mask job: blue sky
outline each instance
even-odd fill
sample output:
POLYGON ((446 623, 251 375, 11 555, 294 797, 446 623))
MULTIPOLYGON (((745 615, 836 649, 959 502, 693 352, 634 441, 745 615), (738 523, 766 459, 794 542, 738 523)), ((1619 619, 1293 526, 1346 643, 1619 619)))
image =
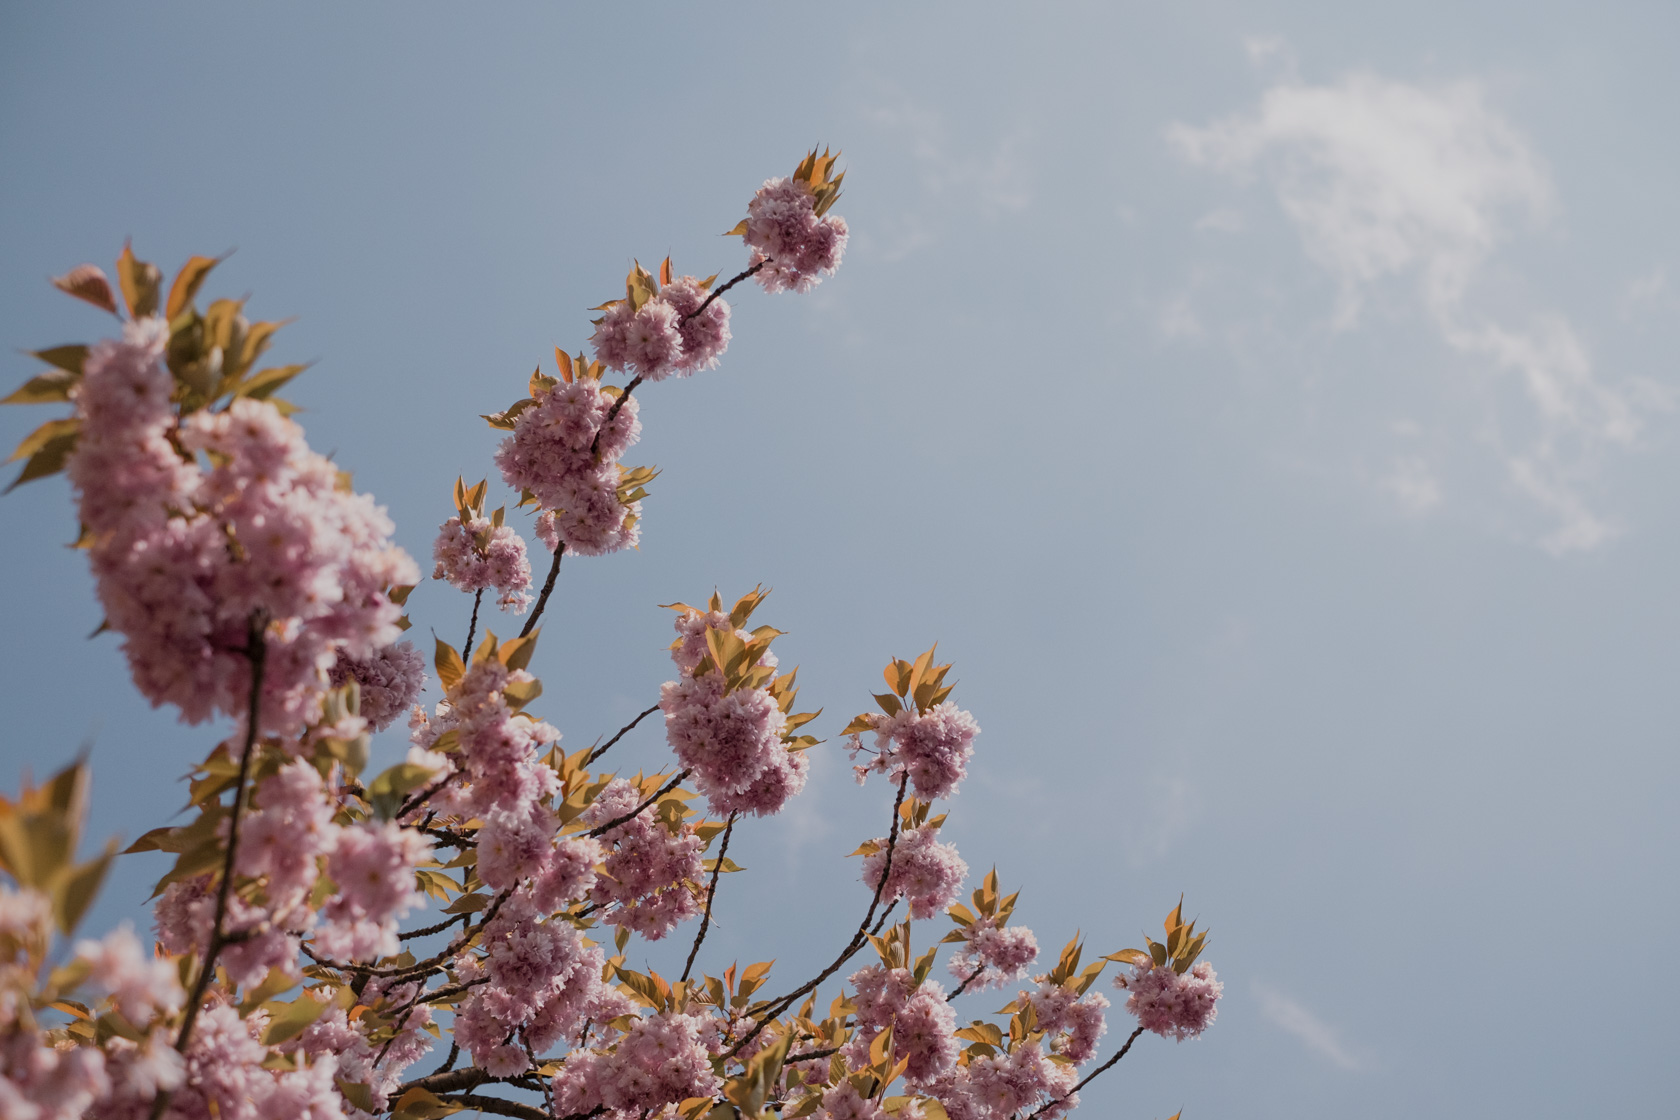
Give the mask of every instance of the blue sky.
MULTIPOLYGON (((669 601, 774 586, 762 613, 823 717, 812 785, 787 814, 736 839, 749 874, 725 881, 711 960, 777 958, 791 976, 826 955, 868 900, 845 853, 885 823, 881 788, 856 789, 834 737, 895 656, 938 642, 984 732, 948 829, 977 873, 994 864, 1047 948, 1080 930, 1105 951, 1140 942, 1184 891, 1228 990, 1217 1026, 1196 1044, 1148 1040, 1086 1094, 1088 1116, 1660 1115, 1676 1100, 1675 861, 1680 415, 1680 166, 1672 136, 1678 12, 1656 4, 1202 5, 737 5, 625 8, 548 5, 9 5, 0 20, 0 338, 17 350, 90 337, 105 324, 44 282, 83 260, 109 265, 125 238, 163 267, 238 246, 210 283, 268 318, 296 316, 276 355, 320 362, 294 388, 310 438, 388 505, 407 549, 424 559, 456 474, 485 476, 496 437, 477 416, 506 406, 556 343, 577 350, 634 256, 702 274, 739 268, 740 244, 722 238, 762 179, 788 173, 812 142, 844 148, 851 243, 841 272, 807 297, 740 291, 723 368, 648 389, 637 461, 660 465, 637 554, 567 563, 537 658, 545 715, 581 746, 652 703, 668 671, 669 601)), ((5 497, 2 781, 49 770, 92 739, 99 832, 137 836, 183 800, 175 778, 216 740, 135 698, 112 638, 83 639, 99 622, 62 479, 5 497)), ((157 868, 138 857, 119 870, 93 922, 136 916, 157 868)), ((429 584, 412 601, 420 628, 460 641, 466 603, 429 584)), ((663 736, 646 725, 614 750, 626 767, 663 765, 663 736)), ((46 410, 0 414, 0 439, 18 440, 46 410)))

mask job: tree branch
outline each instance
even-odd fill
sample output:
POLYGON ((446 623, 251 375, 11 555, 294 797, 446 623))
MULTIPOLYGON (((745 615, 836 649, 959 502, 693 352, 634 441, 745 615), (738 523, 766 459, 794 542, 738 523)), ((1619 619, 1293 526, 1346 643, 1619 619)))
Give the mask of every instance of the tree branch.
MULTIPOLYGON (((212 927, 203 962, 186 1003, 184 1016, 175 1044, 176 1051, 185 1053, 219 954, 229 941, 224 925, 235 866, 240 827, 246 803, 246 792, 258 735, 262 689, 266 664, 266 615, 259 608, 247 619, 247 643, 243 652, 251 664, 251 681, 245 738, 230 817, 228 840, 216 902, 212 927)), ((172 1090, 163 1090, 154 1095, 151 1111, 153 1120, 162 1115, 172 1096, 172 1090)))
POLYGON ((836 960, 815 978, 772 1004, 745 1035, 720 1057, 726 1059, 734 1056, 771 1022, 788 1009, 796 999, 813 991, 825 980, 836 972, 866 944, 869 931, 890 873, 893 854, 899 834, 900 812, 909 776, 907 772, 900 778, 892 812, 892 821, 882 870, 869 909, 851 941, 836 960))
POLYGON ((593 750, 584 760, 585 765, 592 764, 603 755, 626 734, 637 726, 642 720, 660 709, 660 705, 657 704, 642 712, 603 745, 593 750))
POLYGON ((705 300, 693 311, 684 316, 681 322, 686 322, 702 313, 711 303, 731 288, 754 275, 770 262, 770 258, 765 258, 735 276, 719 287, 711 291, 705 300))
POLYGON ((962 982, 951 994, 947 999, 953 999, 957 996, 961 995, 968 987, 975 980, 985 971, 986 965, 982 963, 966 978, 962 982))
POLYGON ((590 448, 592 458, 598 455, 601 436, 605 429, 610 426, 635 389, 644 379, 638 374, 626 386, 614 402, 600 426, 596 432, 590 448))
MULTIPOLYGON (((533 629, 544 610, 556 583, 565 549, 565 541, 559 541, 555 549, 553 562, 533 609, 520 631, 520 637, 527 637, 533 629)), ((470 657, 470 651, 465 655, 470 657)))
POLYGON ((446 1101, 456 1103, 470 1109, 531 1120, 554 1120, 552 1114, 541 1109, 503 1098, 483 1096, 472 1094, 462 1094, 456 1096, 441 1098, 446 1101))
POLYGON ((688 979, 699 950, 710 924, 712 908, 733 826, 739 814, 733 812, 728 819, 722 837, 707 893, 702 922, 679 980, 684 981, 688 979))
POLYGON ((467 638, 462 650, 462 657, 470 662, 472 654, 472 645, 476 632, 479 611, 483 595, 484 589, 480 588, 475 593, 467 638))
POLYGON ((1132 1033, 1117 1053, 1101 1066, 1077 1083, 1068 1094, 1042 1105, 1028 1116, 1027 1120, 1032 1120, 1050 1108, 1066 1100, 1121 1060, 1144 1031, 1144 1027, 1140 1024, 1132 1033))
POLYGON ((684 769, 630 812, 592 829, 585 835, 591 838, 598 837, 638 816, 645 809, 673 790, 691 773, 691 769, 684 769))

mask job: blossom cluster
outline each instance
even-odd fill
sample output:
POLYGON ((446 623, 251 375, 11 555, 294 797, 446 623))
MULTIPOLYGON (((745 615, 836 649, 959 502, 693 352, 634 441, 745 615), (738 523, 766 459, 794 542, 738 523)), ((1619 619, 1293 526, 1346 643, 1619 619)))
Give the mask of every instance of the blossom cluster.
POLYGON ((1132 976, 1116 976, 1115 987, 1128 992, 1125 1008, 1138 1018, 1140 1026, 1151 1032, 1180 1041, 1198 1036, 1218 1018, 1216 1004, 1224 990, 1211 966, 1203 960, 1181 974, 1170 966, 1136 967, 1132 976))
POLYGON ((894 845, 889 845, 888 838, 878 838, 865 845, 874 849, 864 855, 862 880, 872 888, 879 884, 882 903, 901 899, 907 902, 912 918, 926 919, 944 911, 959 895, 968 871, 967 865, 954 846, 937 840, 937 828, 931 825, 903 829, 894 845))
MULTIPOLYGON (((529 667, 564 550, 594 556, 636 546, 648 470, 621 464, 641 433, 636 387, 714 367, 732 338, 723 290, 752 277, 767 291, 806 291, 839 266, 846 242, 834 156, 811 152, 791 177, 765 182, 735 230, 749 251, 747 270, 724 283, 635 268, 594 326, 595 361, 557 353, 559 376, 532 375, 528 397, 485 419, 505 432, 495 462, 555 560, 522 636, 458 651, 439 639, 434 664, 441 695, 429 710, 415 704, 427 672, 419 650, 398 638, 417 571, 380 508, 307 443, 274 392, 301 367, 252 368, 278 324, 246 322, 239 301, 193 304, 213 260, 193 257, 164 297, 161 273, 125 252, 117 267, 129 317, 120 339, 41 353, 56 366, 7 401, 67 401, 75 412, 26 439, 25 480, 68 469, 100 598, 142 693, 193 722, 230 716, 232 733, 191 775, 186 823, 147 832, 132 848, 176 857, 158 886, 151 951, 126 927, 55 953, 54 929, 69 936, 111 857, 74 862, 86 792, 82 764, 0 806, 0 900, 0 1117, 34 1120, 365 1120, 531 1109, 473 1094, 479 1085, 541 1094, 544 1114, 614 1120, 696 1120, 720 1113, 829 1120, 984 1120, 1065 1115, 1107 1032, 1108 998, 1089 990, 1108 961, 1134 966, 1117 984, 1142 1031, 1190 1039, 1211 1025, 1222 987, 1199 954, 1206 938, 1172 911, 1164 944, 1120 951, 1081 969, 1077 936, 1048 971, 1034 974, 1040 946, 990 872, 967 906, 958 902, 969 868, 930 809, 965 780, 979 724, 955 703, 933 651, 887 664, 879 708, 846 726, 859 780, 880 772, 896 787, 890 829, 859 847, 869 908, 826 970, 767 999, 772 961, 708 975, 702 955, 732 838, 743 819, 780 813, 807 783, 810 714, 793 711, 798 688, 769 647, 780 631, 749 623, 765 592, 676 609, 675 674, 652 707, 604 743, 566 755, 559 730, 530 711, 543 689, 529 667), (590 773, 596 759, 657 710, 680 773, 590 773), (631 937, 657 942, 699 918, 680 979, 630 969, 631 937), (409 712, 408 755, 376 775, 368 770, 368 734, 409 712), (958 1019, 964 993, 1019 984, 1005 1023, 958 1019), (945 912, 954 927, 913 960, 911 929, 945 912), (433 1074, 410 1074, 439 1038, 454 1045, 433 1074), (817 991, 836 974, 846 979, 821 1019, 817 991), (953 989, 929 980, 944 946, 953 989), (435 903, 422 928, 402 928, 409 913, 435 903), (881 962, 860 967, 853 958, 872 945, 881 962), (623 388, 604 383, 609 370, 634 375, 623 388)), ((433 543, 434 577, 476 597, 493 590, 504 610, 532 606, 526 542, 484 503, 487 485, 456 482, 456 510, 433 543)), ((54 283, 121 318, 110 283, 90 265, 54 283)))
POLYGON ((749 204, 742 234, 751 254, 751 266, 758 268, 756 279, 767 292, 795 291, 804 292, 815 286, 824 275, 831 275, 837 270, 848 239, 848 229, 843 217, 819 213, 819 198, 810 181, 797 177, 768 179, 749 204))
POLYGON ((592 367, 580 358, 574 367, 568 357, 560 378, 533 377, 530 396, 515 417, 504 422, 512 431, 499 445, 495 459, 506 485, 529 496, 541 509, 534 532, 552 552, 562 547, 583 555, 603 555, 638 545, 641 507, 633 484, 639 476, 620 465, 621 456, 640 438, 639 402, 601 383, 599 364, 592 367))
POLYGON ((441 525, 433 547, 434 565, 433 578, 445 580, 462 591, 473 592, 492 590, 499 592, 498 605, 504 610, 524 611, 530 604, 531 571, 524 540, 510 527, 480 516, 467 519, 455 515, 441 525))
POLYGON ((319 716, 329 674, 339 654, 368 658, 396 640, 401 611, 386 592, 418 578, 412 559, 388 541, 394 527, 371 498, 351 492, 334 464, 307 448, 301 430, 269 401, 240 397, 218 412, 199 411, 180 421, 172 404, 176 380, 162 362, 170 331, 161 318, 144 318, 125 326, 122 339, 100 342, 88 351, 80 381, 69 391, 82 424, 66 470, 79 495, 78 509, 107 627, 121 634, 135 683, 154 705, 173 704, 195 724, 216 713, 243 716, 251 681, 252 619, 267 620, 255 636, 267 643, 260 716, 263 728, 293 736, 319 716))
POLYGON ((609 369, 629 371, 644 380, 656 382, 672 376, 683 377, 699 370, 714 368, 731 339, 728 303, 710 292, 710 282, 687 275, 670 280, 667 261, 667 281, 660 287, 639 269, 631 274, 627 298, 608 303, 592 337, 596 358, 609 369))
POLYGON ((773 673, 779 664, 767 644, 751 664, 762 684, 736 683, 709 653, 707 631, 730 636, 743 650, 754 649, 755 635, 739 627, 732 613, 683 609, 675 623, 678 637, 672 645, 672 656, 682 676, 662 687, 660 706, 665 715, 667 738, 679 762, 691 770, 697 788, 707 796, 712 812, 722 815, 745 813, 763 817, 778 813, 805 785, 809 764, 792 731, 798 725, 787 717, 793 698, 790 677, 783 685, 773 673))

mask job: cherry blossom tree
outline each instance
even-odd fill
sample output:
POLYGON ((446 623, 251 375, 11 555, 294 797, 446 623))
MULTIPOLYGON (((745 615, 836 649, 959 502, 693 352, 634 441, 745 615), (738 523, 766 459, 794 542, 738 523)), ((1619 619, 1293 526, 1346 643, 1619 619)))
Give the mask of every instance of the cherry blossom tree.
POLYGON ((415 704, 428 666, 405 633, 407 598, 422 576, 381 507, 308 443, 279 392, 303 367, 261 364, 280 324, 247 320, 243 300, 197 301, 217 261, 194 256, 171 282, 125 247, 112 282, 88 264, 54 284, 120 320, 114 338, 37 352, 48 367, 3 402, 71 406, 23 440, 21 482, 67 474, 97 595, 142 695, 192 725, 224 720, 233 730, 192 772, 187 823, 148 831, 128 848, 176 857, 157 887, 152 950, 129 926, 67 947, 117 849, 78 862, 90 776, 81 762, 0 805, 0 1116, 247 1120, 431 1119, 461 1110, 553 1120, 880 1120, 1022 1120, 1060 1116, 1147 1031, 1184 1041, 1212 1024, 1222 987, 1200 955, 1206 938, 1174 908, 1161 941, 1087 960, 1077 936, 1048 967, 993 870, 961 901, 970 869, 940 828, 973 759, 979 723, 957 704, 934 650, 886 664, 886 691, 842 730, 860 784, 876 778, 891 795, 881 831, 856 848, 860 917, 815 976, 773 979, 769 962, 707 970, 705 941, 735 830, 788 809, 807 782, 812 720, 771 648, 780 631, 756 621, 766 593, 674 605, 673 675, 655 704, 600 746, 566 753, 558 729, 532 712, 543 688, 528 668, 567 553, 599 556, 636 546, 653 470, 624 463, 641 435, 639 387, 713 369, 731 341, 728 291, 751 279, 768 293, 808 291, 839 267, 847 241, 834 156, 811 152, 792 175, 764 183, 736 228, 749 257, 728 282, 635 267, 596 321, 589 347, 530 377, 525 397, 484 419, 504 434, 493 461, 510 499, 490 511, 490 480, 458 483, 434 544, 432 577, 472 596, 472 624, 460 649, 438 640, 431 661, 444 698, 429 711, 415 704), (616 742, 657 712, 673 754, 671 770, 625 777, 602 768, 616 742), (627 968, 631 939, 689 941, 680 976, 627 968), (411 738, 405 761, 370 774, 368 736, 406 716, 411 738), (1135 1027, 1101 1062, 1111 1000, 1093 986, 1110 963, 1135 1027), (990 988, 1015 993, 1001 1012, 959 1018, 957 999, 990 988), (487 591, 500 611, 524 616, 517 635, 499 638, 482 609, 487 591), (539 588, 520 516, 548 555, 539 588), (943 950, 951 988, 933 978, 943 950))

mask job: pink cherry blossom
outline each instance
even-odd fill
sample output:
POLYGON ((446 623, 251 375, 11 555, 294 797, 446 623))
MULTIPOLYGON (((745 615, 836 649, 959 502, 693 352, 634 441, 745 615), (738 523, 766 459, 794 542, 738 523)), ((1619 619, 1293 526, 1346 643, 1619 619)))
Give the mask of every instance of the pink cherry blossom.
POLYGON ((678 324, 679 314, 675 308, 665 301, 653 298, 635 310, 628 300, 617 301, 607 308, 591 340, 598 360, 609 369, 627 370, 649 381, 660 381, 676 372, 683 359, 683 336, 678 324))
MULTIPOLYGON (((906 828, 899 835, 885 885, 880 896, 883 904, 898 898, 907 899, 913 918, 926 919, 945 910, 959 894, 968 869, 955 847, 937 841, 935 828, 906 828)), ((885 862, 887 839, 879 838, 872 842, 880 849, 875 854, 864 856, 863 881, 873 889, 880 880, 885 862)))
POLYGON ((494 526, 488 518, 476 517, 465 523, 456 515, 441 525, 433 550, 435 564, 432 578, 445 580, 460 590, 471 592, 494 589, 500 593, 497 601, 504 610, 523 611, 530 603, 531 570, 523 539, 508 525, 494 526))
POLYGON ((1223 987, 1208 962, 1200 961, 1182 975, 1169 966, 1135 967, 1132 976, 1116 976, 1115 987, 1128 991, 1126 1010, 1137 1017, 1141 1026, 1154 1033, 1180 1041, 1198 1036, 1214 1022, 1217 1016, 1216 1002, 1221 998, 1223 987))
POLYGON ((419 695, 425 678, 426 668, 424 658, 412 642, 402 641, 383 648, 369 657, 357 659, 341 652, 333 667, 329 682, 335 687, 341 687, 352 679, 358 683, 360 695, 359 713, 374 731, 383 730, 407 711, 419 695))
POLYGON ((815 199, 807 183, 790 177, 768 180, 749 203, 744 242, 752 252, 751 265, 764 264, 755 277, 766 292, 808 291, 825 275, 833 275, 840 263, 848 236, 846 224, 838 215, 818 216, 815 212, 815 199))

